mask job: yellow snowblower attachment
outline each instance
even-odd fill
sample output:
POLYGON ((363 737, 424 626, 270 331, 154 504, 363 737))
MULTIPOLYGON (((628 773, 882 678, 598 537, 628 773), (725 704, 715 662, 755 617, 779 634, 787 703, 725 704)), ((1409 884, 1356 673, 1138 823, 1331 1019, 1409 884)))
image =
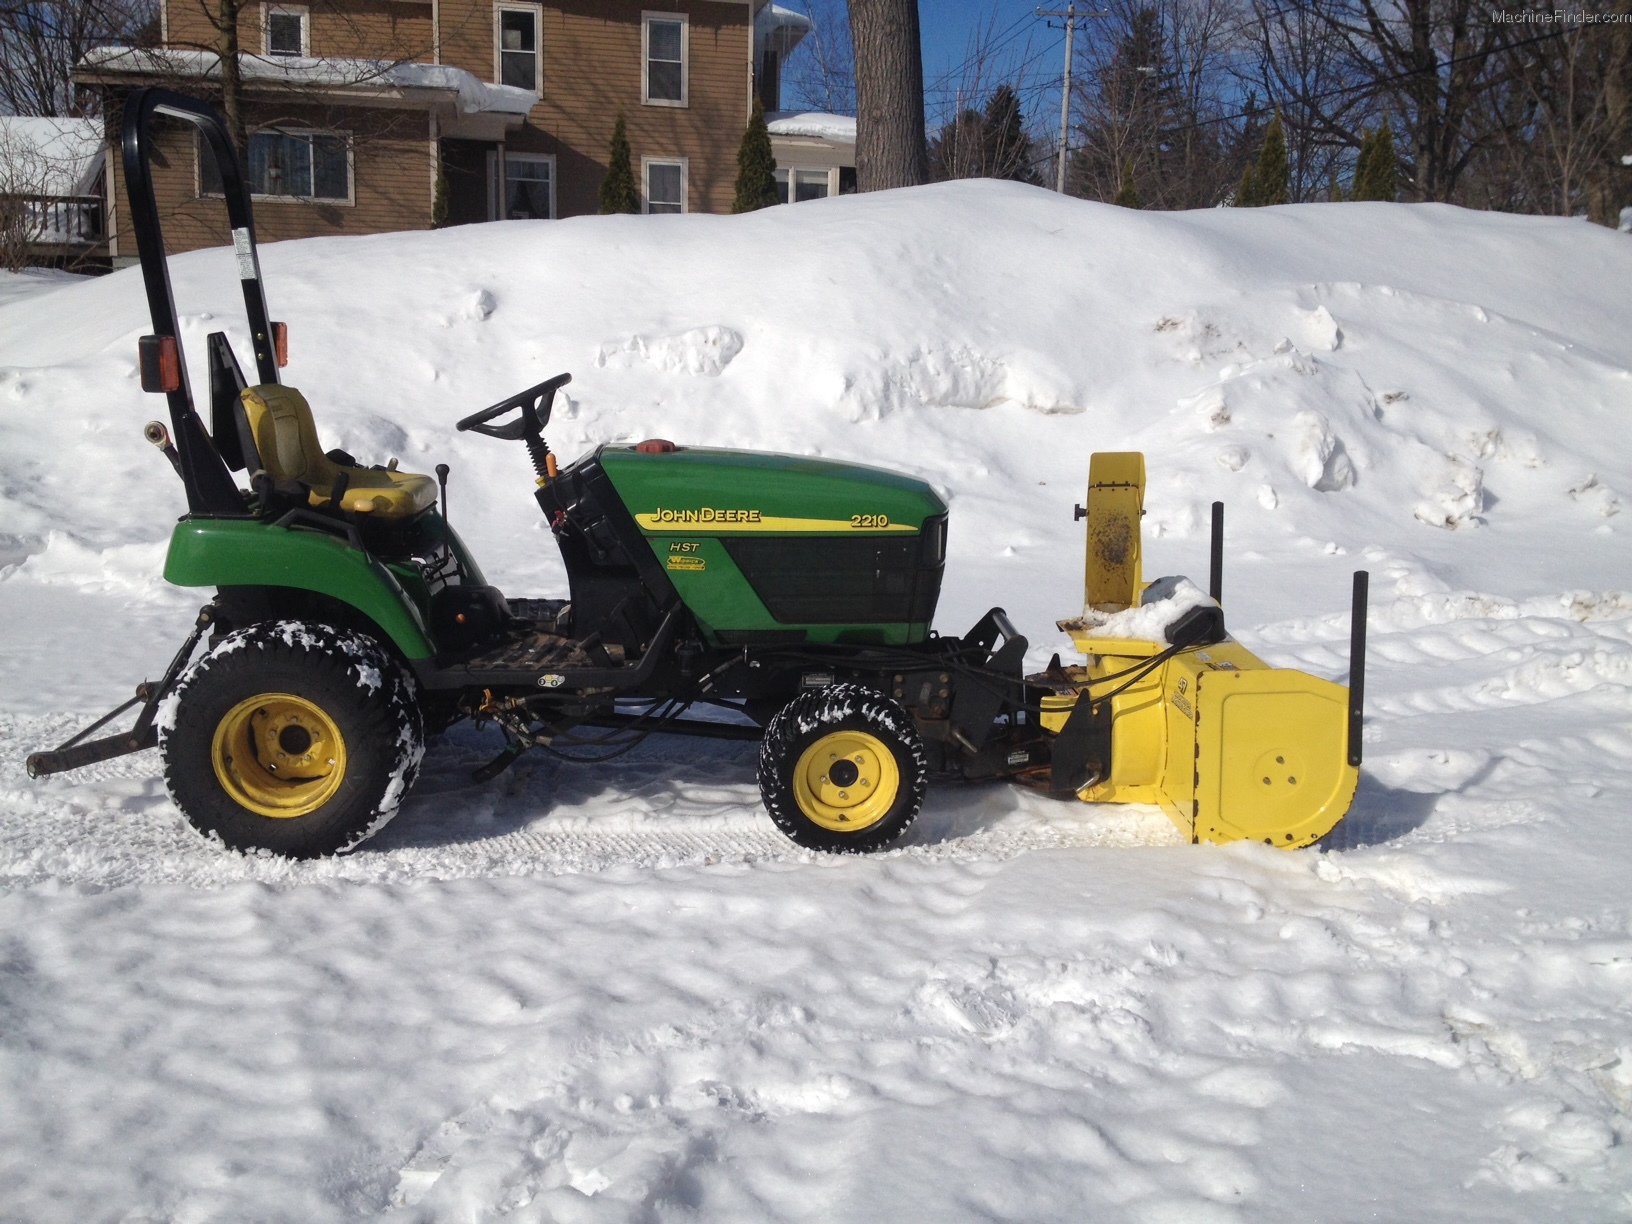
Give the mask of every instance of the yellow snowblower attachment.
POLYGON ((1225 634, 1217 601, 1221 586, 1222 504, 1214 503, 1211 597, 1181 578, 1142 582, 1140 521, 1145 481, 1143 454, 1098 452, 1092 456, 1088 489, 1084 613, 1060 623, 1086 661, 1027 678, 1053 694, 1043 698, 1043 726, 1056 734, 1056 772, 1069 754, 1067 739, 1092 737, 1077 797, 1090 802, 1158 803, 1193 842, 1253 839, 1284 848, 1307 846, 1329 832, 1347 812, 1356 790, 1360 752, 1366 574, 1356 573, 1350 688, 1299 671, 1269 666, 1225 634))

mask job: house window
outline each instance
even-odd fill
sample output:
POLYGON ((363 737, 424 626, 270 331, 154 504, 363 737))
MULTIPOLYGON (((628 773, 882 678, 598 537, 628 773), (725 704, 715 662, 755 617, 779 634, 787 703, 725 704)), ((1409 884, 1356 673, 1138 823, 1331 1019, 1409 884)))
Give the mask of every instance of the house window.
POLYGON ((643 175, 645 182, 644 211, 651 214, 685 212, 687 164, 685 159, 643 159, 643 175))
POLYGON ((790 203, 790 188, 792 202, 798 202, 827 198, 830 193, 830 173, 826 170, 818 170, 778 168, 775 172, 779 202, 790 203))
POLYGON ((534 6, 520 7, 502 7, 497 10, 497 52, 496 79, 503 84, 542 94, 540 42, 541 10, 534 6))
POLYGON ((643 15, 643 50, 644 66, 642 99, 645 104, 684 106, 688 103, 687 61, 689 46, 689 22, 683 14, 647 13, 643 15))
POLYGON ((507 154, 505 158, 506 198, 506 216, 513 219, 550 219, 554 217, 554 157, 507 154))
POLYGON ((265 14, 264 35, 265 55, 281 57, 301 57, 309 54, 309 15, 306 7, 282 5, 267 5, 262 8, 265 14))
MULTIPOLYGON (((349 136, 345 133, 302 131, 259 131, 249 135, 248 182, 252 195, 258 198, 310 200, 349 203, 352 199, 352 171, 349 136)), ((221 178, 207 144, 198 143, 200 194, 221 195, 223 190, 221 178)))

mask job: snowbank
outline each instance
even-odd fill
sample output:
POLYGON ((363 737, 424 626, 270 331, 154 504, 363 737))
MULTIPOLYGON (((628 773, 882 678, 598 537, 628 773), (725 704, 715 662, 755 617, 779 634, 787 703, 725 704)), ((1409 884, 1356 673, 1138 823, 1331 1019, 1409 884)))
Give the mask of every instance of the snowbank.
MULTIPOLYGON (((1031 637, 1036 665, 1071 646, 1052 624, 1081 608, 1082 527, 1072 519, 1093 449, 1144 449, 1149 471, 1145 573, 1204 575, 1209 502, 1228 504, 1224 603, 1232 631, 1273 661, 1344 678, 1349 571, 1374 575, 1365 772, 1354 811, 1323 852, 1181 846, 1159 812, 1054 803, 1007 786, 937 789, 904 847, 870 861, 813 858, 781 841, 757 807, 751 746, 661 742, 594 770, 527 760, 485 789, 468 778, 498 744, 466 729, 433 746, 403 815, 362 853, 317 865, 229 855, 193 836, 168 802, 150 756, 31 784, 20 760, 162 667, 197 604, 156 579, 180 487, 138 431, 162 406, 136 389, 135 340, 147 328, 137 274, 0 286, 0 904, 0 1212, 32 1219, 1193 1220, 1620 1218, 1629 1206, 1632 799, 1632 372, 1624 305, 1632 242, 1585 223, 1368 203, 1158 215, 1087 204, 1013 185, 965 183, 725 217, 607 217, 264 247, 271 313, 291 324, 290 380, 311 398, 325 445, 420 470, 451 462, 450 510, 494 582, 523 595, 563 588, 522 449, 452 431, 457 417, 566 368, 575 374, 550 433, 559 452, 645 436, 857 459, 921 474, 951 503, 950 561, 939 626, 959 632, 995 602, 1031 637)), ((229 250, 172 261, 190 362, 202 381, 204 335, 220 327, 248 354, 229 250)))

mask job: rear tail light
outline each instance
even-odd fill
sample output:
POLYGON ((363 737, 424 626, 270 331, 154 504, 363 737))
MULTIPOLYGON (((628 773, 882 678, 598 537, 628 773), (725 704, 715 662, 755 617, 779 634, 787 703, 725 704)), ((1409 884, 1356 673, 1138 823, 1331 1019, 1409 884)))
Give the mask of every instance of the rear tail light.
POLYGON ((141 385, 144 392, 165 393, 179 390, 181 384, 179 352, 175 336, 147 335, 139 339, 139 362, 141 385))
POLYGON ((282 322, 273 322, 271 325, 275 358, 277 367, 282 368, 288 364, 288 332, 287 325, 282 322))

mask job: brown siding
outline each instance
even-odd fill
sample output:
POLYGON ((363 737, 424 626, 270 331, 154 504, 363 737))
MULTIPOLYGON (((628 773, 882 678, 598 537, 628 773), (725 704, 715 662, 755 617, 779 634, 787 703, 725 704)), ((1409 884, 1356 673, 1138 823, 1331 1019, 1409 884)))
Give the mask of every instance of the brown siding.
MULTIPOLYGON (((543 8, 543 95, 523 127, 507 136, 507 145, 516 151, 557 154, 557 208, 562 217, 595 211, 613 125, 619 112, 625 116, 637 178, 643 157, 686 157, 689 170, 689 209, 710 212, 728 212, 734 194, 735 158, 748 115, 750 29, 748 4, 690 0, 555 0, 543 8), (688 107, 682 108, 641 103, 641 21, 643 11, 678 12, 689 16, 688 107)), ((494 0, 442 0, 442 61, 466 69, 487 82, 494 79, 494 0)))
MULTIPOLYGON (((309 43, 314 56, 430 61, 433 53, 432 7, 428 0, 317 0, 309 5, 309 43)), ((168 46, 215 49, 218 36, 206 13, 216 11, 210 0, 167 0, 168 46)), ((243 6, 239 20, 240 50, 252 54, 262 54, 263 4, 254 1, 243 6)))
MULTIPOLYGON (((333 234, 361 234, 430 227, 432 194, 428 117, 422 114, 396 111, 383 126, 379 112, 311 107, 304 115, 284 107, 277 112, 281 119, 327 129, 352 131, 354 201, 352 205, 290 200, 257 199, 254 204, 256 236, 260 242, 333 234)), ((199 198, 196 188, 197 152, 192 129, 177 125, 162 132, 153 161, 155 194, 170 253, 229 243, 224 205, 218 198, 199 198)), ((121 162, 115 157, 116 224, 119 256, 135 256, 121 162)))

